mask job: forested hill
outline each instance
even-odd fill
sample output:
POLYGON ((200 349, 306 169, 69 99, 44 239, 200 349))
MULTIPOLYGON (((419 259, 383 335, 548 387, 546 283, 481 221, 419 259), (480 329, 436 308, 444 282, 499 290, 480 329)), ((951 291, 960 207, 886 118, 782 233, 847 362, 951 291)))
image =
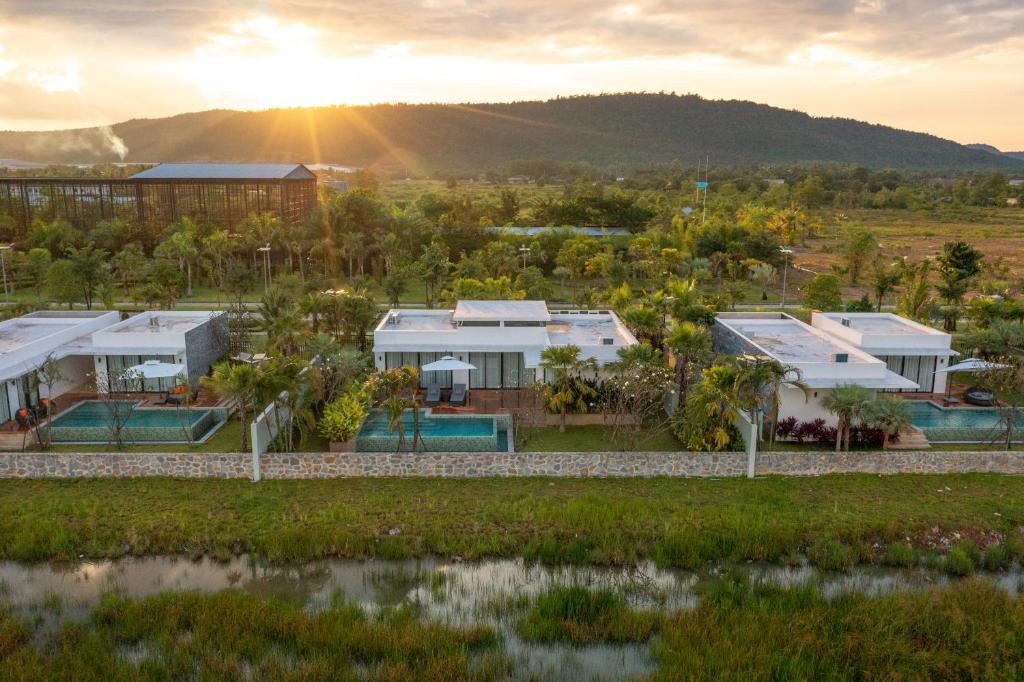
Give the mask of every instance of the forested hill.
MULTIPOLYGON (((158 119, 133 120, 114 125, 113 131, 128 147, 127 161, 286 161, 323 162, 362 166, 375 163, 400 164, 414 171, 481 170, 519 159, 546 159, 587 162, 601 167, 626 168, 679 161, 689 166, 708 155, 716 165, 816 162, 856 163, 872 167, 944 169, 1024 169, 1024 162, 935 137, 841 118, 815 118, 803 113, 744 101, 707 100, 693 95, 625 94, 575 97, 501 104, 344 106, 246 112, 216 110, 158 119)), ((108 161, 116 158, 102 128, 42 133, 0 132, 0 156, 47 162, 108 161)))

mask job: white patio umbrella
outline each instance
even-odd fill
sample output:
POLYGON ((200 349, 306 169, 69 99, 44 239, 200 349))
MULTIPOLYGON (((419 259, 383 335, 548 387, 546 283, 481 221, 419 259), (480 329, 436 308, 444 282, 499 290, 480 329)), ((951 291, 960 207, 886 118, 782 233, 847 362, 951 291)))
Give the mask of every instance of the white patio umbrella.
POLYGON ((958 372, 977 372, 989 370, 1006 368, 1008 365, 996 363, 974 358, 970 358, 957 363, 935 371, 935 374, 941 373, 958 372))
POLYGON ((477 366, 456 359, 452 356, 445 356, 434 362, 421 366, 421 371, 447 371, 470 370, 476 370, 477 366))
POLYGON ((185 371, 184 366, 176 364, 163 362, 158 360, 148 360, 143 363, 126 368, 125 372, 138 377, 149 379, 155 379, 173 377, 177 376, 185 371))

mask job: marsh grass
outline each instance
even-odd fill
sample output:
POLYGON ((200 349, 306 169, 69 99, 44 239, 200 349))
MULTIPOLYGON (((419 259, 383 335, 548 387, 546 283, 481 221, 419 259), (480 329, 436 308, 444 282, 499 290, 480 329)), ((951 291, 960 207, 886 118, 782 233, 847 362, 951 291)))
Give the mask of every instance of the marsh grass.
POLYGON ((853 567, 856 561, 856 556, 853 548, 834 538, 824 538, 811 545, 808 551, 808 559, 811 564, 826 571, 847 572, 853 567))
MULTIPOLYGON (((852 549, 855 562, 882 562, 886 546, 900 541, 921 557, 939 551, 956 537, 978 538, 981 549, 1014 536, 1024 524, 1024 477, 971 474, 931 476, 877 476, 861 475, 746 480, 650 479, 349 479, 251 482, 223 480, 126 479, 0 481, 0 558, 28 561, 158 555, 226 558, 246 553, 276 564, 332 557, 404 559, 431 555, 462 558, 519 557, 548 564, 630 565, 649 558, 662 567, 697 569, 709 564, 749 561, 789 564, 830 538, 852 549)), ((1007 549, 1016 557, 1018 542, 1007 549)))
MULTIPOLYGON (((370 618, 358 607, 341 604, 315 614, 286 603, 229 590, 211 595, 176 593, 135 600, 108 593, 86 623, 66 623, 43 648, 34 646, 25 624, 5 613, 0 616, 0 679, 48 680, 53 679, 135 680, 140 679, 266 679, 341 680, 367 678, 373 680, 451 680, 490 679, 490 673, 476 669, 475 656, 496 653, 496 633, 485 627, 455 627, 421 622, 409 608, 387 609, 370 618)), ((491 671, 501 670, 500 656, 491 655, 486 666, 491 671)))
POLYGON ((919 592, 902 592, 876 597, 849 592, 827 600, 813 584, 786 588, 750 581, 746 577, 726 576, 717 584, 707 586, 697 610, 678 612, 667 620, 655 649, 660 666, 654 680, 793 680, 912 679, 916 680, 1021 679, 1024 644, 1024 605, 988 581, 973 579, 919 592))
POLYGON ((556 586, 536 596, 529 604, 527 611, 516 623, 516 630, 525 641, 547 643, 561 642, 579 646, 597 643, 634 643, 647 641, 657 632, 663 619, 663 615, 654 611, 630 609, 624 596, 612 590, 590 590, 582 586, 556 586))
POLYGON ((881 562, 883 565, 904 568, 910 568, 916 565, 919 560, 918 552, 908 544, 904 542, 895 542, 887 545, 883 554, 881 562))

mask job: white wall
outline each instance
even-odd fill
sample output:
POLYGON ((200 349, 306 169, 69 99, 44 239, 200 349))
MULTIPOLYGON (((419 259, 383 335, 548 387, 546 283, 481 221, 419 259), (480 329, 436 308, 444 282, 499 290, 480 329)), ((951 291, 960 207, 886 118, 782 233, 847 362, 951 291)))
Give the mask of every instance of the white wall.
POLYGON ((838 422, 837 416, 822 405, 826 397, 832 393, 831 389, 810 389, 805 400, 805 395, 801 390, 790 387, 783 387, 780 393, 780 403, 779 416, 780 420, 792 416, 799 421, 812 421, 819 418, 823 419, 829 426, 837 426, 838 422))
POLYGON ((44 384, 39 384, 39 393, 41 398, 54 398, 74 389, 89 381, 91 377, 89 376, 93 369, 92 356, 69 356, 57 362, 62 379, 52 385, 52 395, 44 384))

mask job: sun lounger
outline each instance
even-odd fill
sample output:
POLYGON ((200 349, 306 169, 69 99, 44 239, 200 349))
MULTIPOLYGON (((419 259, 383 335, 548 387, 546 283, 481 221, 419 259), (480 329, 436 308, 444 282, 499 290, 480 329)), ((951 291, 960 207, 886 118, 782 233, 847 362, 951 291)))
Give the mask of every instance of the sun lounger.
POLYGON ((466 384, 454 384, 452 390, 450 400, 449 402, 453 405, 458 406, 463 406, 466 404, 467 396, 466 384))
POLYGON ((425 405, 432 407, 441 403, 441 387, 438 385, 431 385, 427 387, 427 391, 425 399, 425 405))

